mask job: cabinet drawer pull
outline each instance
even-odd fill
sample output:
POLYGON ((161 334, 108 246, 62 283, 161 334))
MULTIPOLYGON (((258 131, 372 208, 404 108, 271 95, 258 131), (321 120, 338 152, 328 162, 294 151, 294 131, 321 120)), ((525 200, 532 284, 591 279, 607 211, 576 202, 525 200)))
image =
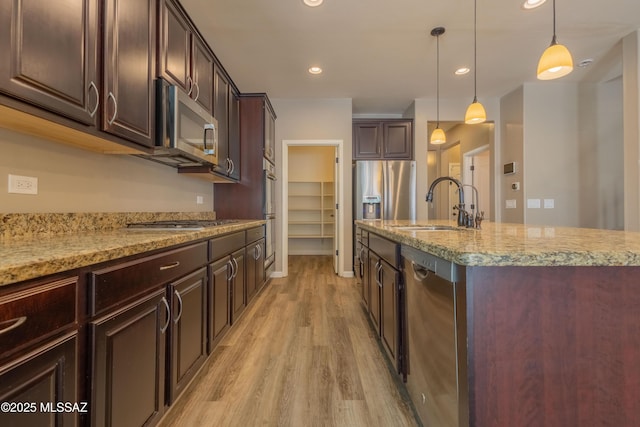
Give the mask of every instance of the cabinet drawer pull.
POLYGON ((183 309, 183 301, 182 301, 180 293, 178 291, 174 289, 174 294, 177 298, 179 303, 179 309, 177 317, 174 319, 174 323, 177 324, 180 320, 182 315, 183 309))
POLYGON ((114 106, 114 111, 112 116, 110 120, 108 120, 108 124, 111 125, 113 124, 116 118, 117 114, 117 110, 118 108, 116 99, 113 93, 111 92, 109 92, 107 99, 112 99, 114 106))
POLYGON ((89 112, 89 116, 93 118, 96 113, 99 106, 100 99, 100 95, 97 87, 93 81, 92 80, 89 86, 89 90, 93 89, 95 91, 96 95, 96 100, 95 107, 89 112))
POLYGON ((26 322, 27 318, 27 316, 22 316, 20 317, 0 322, 0 335, 1 335, 10 331, 20 326, 26 322))
POLYGON ((181 262, 177 261, 173 262, 173 263, 161 266, 158 268, 162 271, 172 269, 179 266, 181 262))
POLYGON ((170 307, 166 298, 163 295, 162 299, 162 303, 163 302, 166 308, 166 322, 164 326, 160 328, 160 330, 163 335, 169 326, 171 321, 171 318, 170 307))

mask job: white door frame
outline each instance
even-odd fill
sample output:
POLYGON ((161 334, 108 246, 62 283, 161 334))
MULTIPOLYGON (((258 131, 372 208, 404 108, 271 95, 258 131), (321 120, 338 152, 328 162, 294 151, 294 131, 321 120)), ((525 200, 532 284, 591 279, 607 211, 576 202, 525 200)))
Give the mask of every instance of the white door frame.
POLYGON ((334 239, 338 242, 338 275, 344 276, 344 267, 345 263, 344 258, 345 251, 343 233, 345 197, 343 169, 344 155, 344 140, 283 140, 281 192, 282 196, 282 227, 283 231, 279 236, 281 240, 280 244, 282 259, 282 277, 288 276, 288 169, 289 146, 332 146, 336 148, 337 154, 340 161, 341 167, 336 168, 337 172, 338 194, 335 195, 337 203, 339 204, 338 215, 336 219, 334 239))

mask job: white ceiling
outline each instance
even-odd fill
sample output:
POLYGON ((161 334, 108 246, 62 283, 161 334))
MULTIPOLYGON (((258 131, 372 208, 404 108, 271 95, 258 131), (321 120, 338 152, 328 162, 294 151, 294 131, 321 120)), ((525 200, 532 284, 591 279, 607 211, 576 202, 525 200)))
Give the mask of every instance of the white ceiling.
MULTIPOLYGON (((452 73, 460 66, 473 67, 473 0, 327 0, 319 7, 309 8, 300 0, 180 0, 183 5, 238 87, 243 92, 266 92, 270 98, 353 98, 353 114, 400 114, 417 98, 436 98, 436 38, 430 35, 432 27, 443 26, 447 30, 440 38, 440 98, 473 98, 473 72, 459 78, 452 73), (325 72, 318 76, 309 75, 306 70, 313 65, 320 65, 325 72)), ((526 82, 536 81, 535 73, 539 56, 550 43, 553 31, 552 0, 532 11, 521 8, 523 0, 477 0, 477 90, 479 102, 484 97, 500 97, 526 82)), ((591 57, 596 62, 604 60, 621 38, 640 27, 640 0, 556 0, 558 42, 568 47, 576 63, 591 57)), ((584 80, 592 67, 576 68, 564 81, 584 80)))

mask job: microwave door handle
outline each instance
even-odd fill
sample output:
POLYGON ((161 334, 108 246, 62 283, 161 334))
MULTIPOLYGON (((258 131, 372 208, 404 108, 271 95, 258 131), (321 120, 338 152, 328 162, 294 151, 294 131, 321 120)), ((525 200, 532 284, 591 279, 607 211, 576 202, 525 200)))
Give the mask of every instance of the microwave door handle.
MULTIPOLYGON (((208 123, 204 125, 203 145, 203 146, 205 153, 207 150, 207 131, 215 132, 215 125, 210 123, 208 123)), ((211 148, 214 149, 213 145, 211 148)), ((215 136, 215 134, 212 135, 215 136)))

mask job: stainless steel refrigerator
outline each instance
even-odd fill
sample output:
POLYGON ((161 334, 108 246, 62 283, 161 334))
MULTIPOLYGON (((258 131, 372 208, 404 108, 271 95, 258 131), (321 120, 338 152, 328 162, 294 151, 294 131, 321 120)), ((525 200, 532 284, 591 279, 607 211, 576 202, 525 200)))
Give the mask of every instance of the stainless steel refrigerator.
POLYGON ((411 220, 416 220, 416 161, 355 161, 353 168, 353 215, 354 219, 411 220))

